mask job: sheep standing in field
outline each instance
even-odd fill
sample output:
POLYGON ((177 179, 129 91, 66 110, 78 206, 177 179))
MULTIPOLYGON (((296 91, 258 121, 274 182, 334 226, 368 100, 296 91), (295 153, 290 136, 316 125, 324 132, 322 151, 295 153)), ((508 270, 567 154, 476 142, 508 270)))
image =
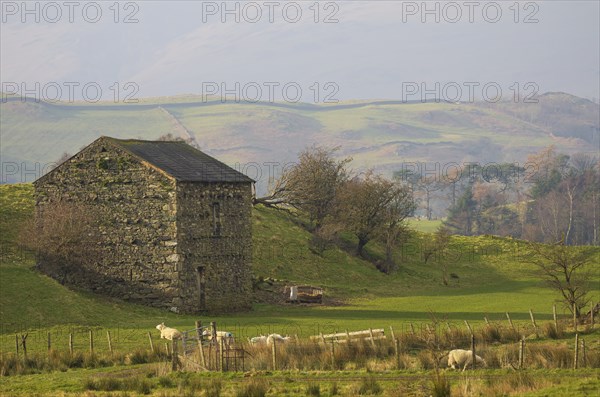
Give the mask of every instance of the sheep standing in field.
POLYGON ((286 336, 287 337, 284 337, 279 334, 271 334, 266 338, 266 342, 268 346, 274 345, 272 344, 275 343, 284 343, 290 340, 290 337, 286 336))
MULTIPOLYGON (((461 370, 465 371, 467 367, 472 364, 472 350, 455 349, 448 353, 448 366, 453 369, 457 369, 464 368, 461 370)), ((475 357, 477 365, 487 366, 484 359, 477 355, 475 357)))
MULTIPOLYGON (((225 331, 217 331, 216 334, 216 340, 218 344, 220 344, 222 340, 223 341, 225 345, 231 345, 235 342, 234 337, 234 336, 231 332, 225 331)), ((202 334, 205 337, 210 341, 212 340, 212 335, 210 331, 211 330, 205 329, 202 334)))
POLYGON ((182 333, 176 329, 172 328, 166 327, 164 323, 159 324, 155 327, 160 331, 161 335, 160 337, 166 339, 170 340, 177 339, 181 339, 182 337, 182 333))
POLYGON ((263 335, 261 335, 259 336, 250 338, 249 341, 252 344, 267 344, 267 341, 268 337, 263 335))

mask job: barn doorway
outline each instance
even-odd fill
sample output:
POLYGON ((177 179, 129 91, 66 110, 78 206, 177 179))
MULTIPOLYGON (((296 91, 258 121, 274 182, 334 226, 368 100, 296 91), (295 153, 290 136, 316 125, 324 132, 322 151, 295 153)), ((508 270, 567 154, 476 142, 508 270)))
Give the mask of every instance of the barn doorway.
POLYGON ((200 308, 201 310, 205 310, 205 304, 206 300, 205 295, 205 267, 203 266, 198 266, 196 269, 197 286, 199 294, 199 302, 200 308))

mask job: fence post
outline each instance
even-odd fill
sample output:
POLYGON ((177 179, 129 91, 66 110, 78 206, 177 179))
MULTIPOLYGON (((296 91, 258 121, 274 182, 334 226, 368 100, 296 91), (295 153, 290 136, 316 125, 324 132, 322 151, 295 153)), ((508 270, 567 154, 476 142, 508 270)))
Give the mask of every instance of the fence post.
POLYGON ((47 332, 47 350, 50 351, 51 349, 51 333, 49 332, 47 332))
POLYGON ((277 365, 276 348, 276 339, 274 338, 272 338, 272 362, 273 370, 277 370, 277 365))
POLYGON ((90 353, 93 354, 94 352, 93 332, 90 328, 89 333, 89 343, 90 353))
POLYGON ((330 352, 331 356, 331 362, 332 370, 335 370, 335 351, 334 344, 335 342, 332 338, 331 343, 331 348, 330 352))
POLYGON ((579 349, 579 338, 578 334, 575 334, 575 351, 574 358, 573 369, 578 369, 579 349))
POLYGON ((556 309, 556 305, 554 303, 553 308, 553 318, 556 331, 558 332, 558 325, 556 309))
POLYGON ((476 368, 476 360, 475 341, 475 337, 472 333, 471 335, 471 342, 472 360, 472 369, 475 370, 476 368))
POLYGON ((522 369, 524 365, 525 345, 525 340, 523 336, 520 341, 519 352, 519 369, 522 369))
POLYGON ((471 335, 472 337, 473 335, 473 331, 470 325, 467 320, 464 320, 464 322, 467 328, 471 335))
MULTIPOLYGON (((153 354, 155 351, 153 342, 152 337, 150 332, 147 333, 150 345, 150 347, 153 354)), ((168 355, 168 350, 167 353, 168 355)))
POLYGON ((506 316, 511 327, 515 332, 516 330, 512 321, 508 312, 506 312, 506 316))
POLYGON ((537 325, 535 320, 534 315, 531 309, 529 309, 529 312, 533 327, 534 327, 534 331, 536 335, 536 338, 539 338, 539 334, 537 325))
POLYGON ((202 342, 202 325, 201 321, 196 320, 198 321, 195 322, 198 341, 198 347, 200 355, 201 362, 204 368, 207 369, 206 367, 206 363, 202 342))
POLYGON ((225 347, 224 340, 222 337, 219 343, 220 353, 220 368, 221 372, 225 372, 226 368, 225 357, 225 353, 224 349, 225 347))
POLYGON ((21 344, 23 352, 23 356, 24 364, 27 360, 27 349, 26 342, 28 335, 28 333, 21 335, 21 344))
POLYGON ((172 349, 171 355, 172 367, 172 371, 176 371, 178 367, 177 360, 178 360, 177 353, 177 339, 172 339, 172 346, 171 351, 172 349))
POLYGON ((398 339, 394 339, 394 343, 396 360, 396 367, 399 371, 400 367, 400 343, 398 339))
POLYGON ((107 330, 107 336, 109 352, 112 354, 113 352, 111 337, 110 332, 111 331, 107 330))
POLYGON ((69 350, 71 355, 73 355, 74 350, 73 345, 74 344, 73 335, 71 332, 69 335, 69 350))

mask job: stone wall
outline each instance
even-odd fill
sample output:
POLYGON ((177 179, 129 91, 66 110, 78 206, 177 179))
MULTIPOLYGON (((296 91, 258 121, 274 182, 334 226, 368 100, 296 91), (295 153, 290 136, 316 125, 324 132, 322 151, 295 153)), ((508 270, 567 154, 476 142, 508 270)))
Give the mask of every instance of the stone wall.
POLYGON ((252 236, 251 231, 251 183, 181 183, 177 184, 178 218, 178 231, 179 251, 182 256, 182 295, 192 298, 182 304, 186 311, 208 311, 215 312, 248 310, 252 303, 251 270, 252 236))
MULTIPOLYGON (((35 183, 37 213, 43 214, 44 209, 61 200, 84 204, 98 217, 98 247, 101 254, 81 272, 73 272, 62 281, 101 293, 159 307, 171 307, 182 300, 179 287, 181 266, 177 242, 177 227, 176 182, 158 170, 146 166, 139 159, 117 146, 101 139, 79 153, 73 158, 35 183)), ((41 270, 56 278, 53 269, 41 260, 38 265, 41 270)))

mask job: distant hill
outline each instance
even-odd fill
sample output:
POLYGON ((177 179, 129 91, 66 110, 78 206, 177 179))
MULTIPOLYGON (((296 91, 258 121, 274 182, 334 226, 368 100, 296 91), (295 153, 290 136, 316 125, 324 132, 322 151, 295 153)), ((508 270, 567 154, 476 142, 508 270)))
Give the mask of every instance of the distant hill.
MULTIPOLYGON (((270 103, 203 102, 200 97, 188 96, 147 99, 135 104, 97 103, 53 104, 20 100, 14 97, 0 104, 2 162, 26 163, 29 171, 39 162, 39 173, 43 172, 45 164, 55 161, 65 152, 72 154, 102 135, 124 138, 155 139, 166 133, 193 139, 205 151, 259 179, 259 188, 265 190, 271 162, 281 164, 295 160, 298 152, 311 144, 340 146, 339 155, 354 157, 353 167, 370 168, 390 174, 405 162, 458 162, 475 161, 483 163, 504 161, 523 162, 528 154, 553 144, 566 153, 598 151, 599 106, 591 101, 562 93, 547 93, 538 97, 539 103, 527 104, 507 102, 497 103, 469 103, 378 101, 355 101, 325 105, 270 103), (262 172, 257 173, 257 164, 262 172)), ((32 181, 32 172, 24 176, 4 167, 2 182, 32 181)))

